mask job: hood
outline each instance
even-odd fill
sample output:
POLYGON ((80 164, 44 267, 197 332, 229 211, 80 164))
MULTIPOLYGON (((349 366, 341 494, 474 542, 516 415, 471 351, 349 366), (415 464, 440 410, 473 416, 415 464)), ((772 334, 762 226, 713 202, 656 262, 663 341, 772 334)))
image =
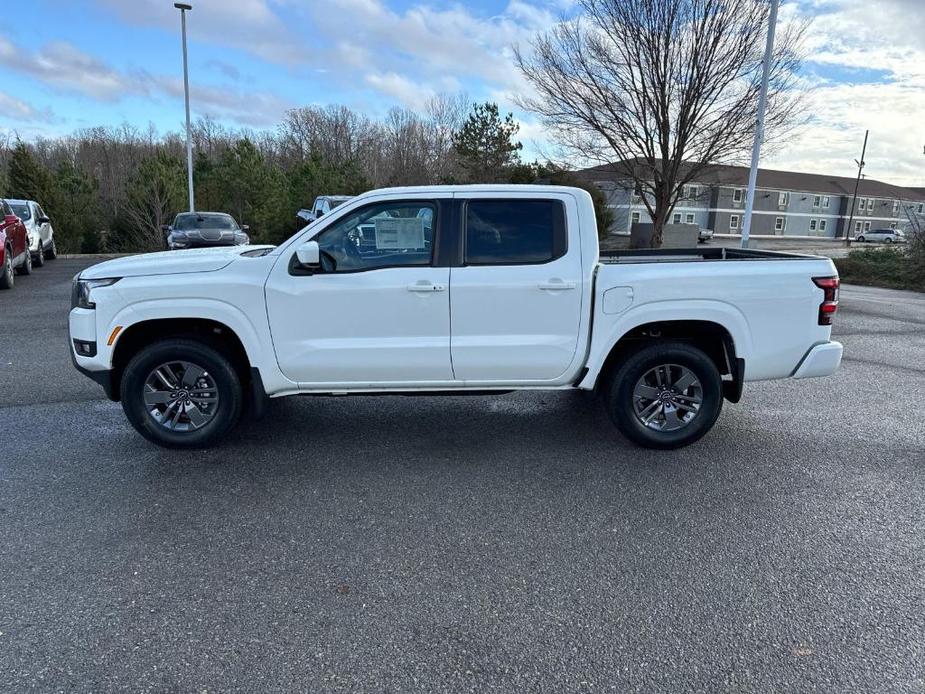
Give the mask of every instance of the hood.
POLYGON ((80 273, 81 279, 91 279, 146 276, 215 271, 225 267, 242 254, 274 247, 271 246, 241 245, 148 253, 109 260, 87 268, 80 273))

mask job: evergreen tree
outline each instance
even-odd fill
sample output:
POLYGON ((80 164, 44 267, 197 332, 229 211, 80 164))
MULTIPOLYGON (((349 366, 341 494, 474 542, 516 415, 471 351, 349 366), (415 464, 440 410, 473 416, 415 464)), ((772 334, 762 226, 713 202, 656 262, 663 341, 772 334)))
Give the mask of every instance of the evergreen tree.
POLYGON ((9 159, 7 189, 8 197, 16 199, 27 199, 34 200, 45 206, 51 206, 50 201, 52 197, 53 187, 52 178, 48 169, 35 159, 29 147, 21 141, 17 141, 9 159))
POLYGON ((522 144, 513 140, 520 128, 510 112, 501 119, 497 104, 490 102, 475 104, 470 114, 459 130, 452 136, 454 149, 467 182, 499 182, 507 179, 509 168, 519 163, 519 152, 522 148, 522 144))
POLYGON ((114 237, 107 243, 115 250, 155 250, 164 248, 164 236, 161 226, 170 223, 175 215, 186 206, 186 176, 184 164, 180 158, 161 150, 154 155, 142 161, 136 172, 128 181, 124 209, 125 223, 114 229, 114 237))

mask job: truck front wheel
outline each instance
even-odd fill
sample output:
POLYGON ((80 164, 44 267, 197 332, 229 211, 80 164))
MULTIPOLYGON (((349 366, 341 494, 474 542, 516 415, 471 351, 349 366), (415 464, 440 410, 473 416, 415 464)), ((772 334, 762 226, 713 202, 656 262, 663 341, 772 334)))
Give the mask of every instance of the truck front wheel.
POLYGON ((614 373, 606 399, 608 411, 614 424, 628 439, 643 447, 663 449, 678 448, 694 442, 707 433, 715 422, 722 408, 722 386, 721 377, 713 361, 701 350, 682 342, 652 343, 630 355, 614 373))
POLYGON ((156 342, 137 353, 128 363, 123 373, 120 390, 122 405, 128 420, 142 436, 161 446, 175 448, 200 448, 209 446, 221 438, 238 420, 242 410, 243 398, 241 382, 233 366, 226 357, 208 345, 195 340, 176 338, 156 342))

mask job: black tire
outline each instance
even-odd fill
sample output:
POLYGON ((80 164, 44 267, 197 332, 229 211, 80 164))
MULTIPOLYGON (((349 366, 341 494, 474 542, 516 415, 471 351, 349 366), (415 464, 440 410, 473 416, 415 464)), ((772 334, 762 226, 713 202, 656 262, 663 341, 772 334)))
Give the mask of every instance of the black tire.
POLYGON ((12 266, 12 254, 11 249, 7 246, 4 256, 4 260, 2 268, 0 268, 0 290, 5 289, 12 289, 15 283, 14 272, 12 266))
POLYGON ((865 243, 865 239, 863 235, 859 236, 858 236, 856 240, 861 243, 865 243))
POLYGON ((53 238, 49 247, 45 252, 45 256, 47 260, 54 260, 57 258, 57 254, 56 245, 53 238))
POLYGON ((207 344, 193 339, 174 338, 157 342, 143 349, 130 360, 122 375, 120 392, 123 409, 130 423, 145 438, 158 445, 170 448, 202 448, 210 446, 223 437, 236 423, 240 417, 244 401, 241 382, 235 369, 227 358, 207 344), (146 381, 160 365, 177 361, 189 362, 202 368, 214 383, 217 390, 218 400, 210 420, 199 428, 189 431, 170 430, 157 421, 145 401, 146 381))
POLYGON ((38 250, 36 255, 33 259, 33 266, 37 268, 43 267, 45 263, 45 257, 44 248, 40 239, 38 246, 38 250))
POLYGON ((698 440, 711 429, 720 413, 723 402, 721 376, 712 360, 701 350, 688 344, 680 342, 651 343, 626 358, 613 374, 609 388, 605 396, 606 407, 613 422, 623 435, 639 446, 658 449, 674 449, 690 444, 698 440), (701 403, 693 417, 679 428, 672 431, 660 431, 645 425, 640 419, 634 406, 634 391, 643 378, 657 367, 665 365, 676 367, 683 367, 691 372, 699 382, 701 403))
POLYGON ((893 239, 889 236, 884 239, 884 243, 888 244, 892 244, 893 243, 893 239))
POLYGON ((16 270, 17 273, 24 276, 32 274, 33 268, 31 252, 27 248, 25 253, 25 257, 23 262, 16 270))

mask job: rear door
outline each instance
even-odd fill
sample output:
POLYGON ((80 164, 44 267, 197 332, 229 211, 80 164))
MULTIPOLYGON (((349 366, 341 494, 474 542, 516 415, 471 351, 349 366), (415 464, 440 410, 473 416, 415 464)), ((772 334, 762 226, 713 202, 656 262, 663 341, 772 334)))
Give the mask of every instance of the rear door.
POLYGON ((456 380, 474 384, 498 382, 552 381, 564 375, 575 358, 582 312, 582 278, 581 251, 577 239, 577 220, 567 204, 568 195, 529 193, 497 195, 472 193, 455 195, 461 202, 462 266, 451 268, 451 354, 456 380), (571 237, 575 248, 570 248, 569 223, 576 231, 571 237))

